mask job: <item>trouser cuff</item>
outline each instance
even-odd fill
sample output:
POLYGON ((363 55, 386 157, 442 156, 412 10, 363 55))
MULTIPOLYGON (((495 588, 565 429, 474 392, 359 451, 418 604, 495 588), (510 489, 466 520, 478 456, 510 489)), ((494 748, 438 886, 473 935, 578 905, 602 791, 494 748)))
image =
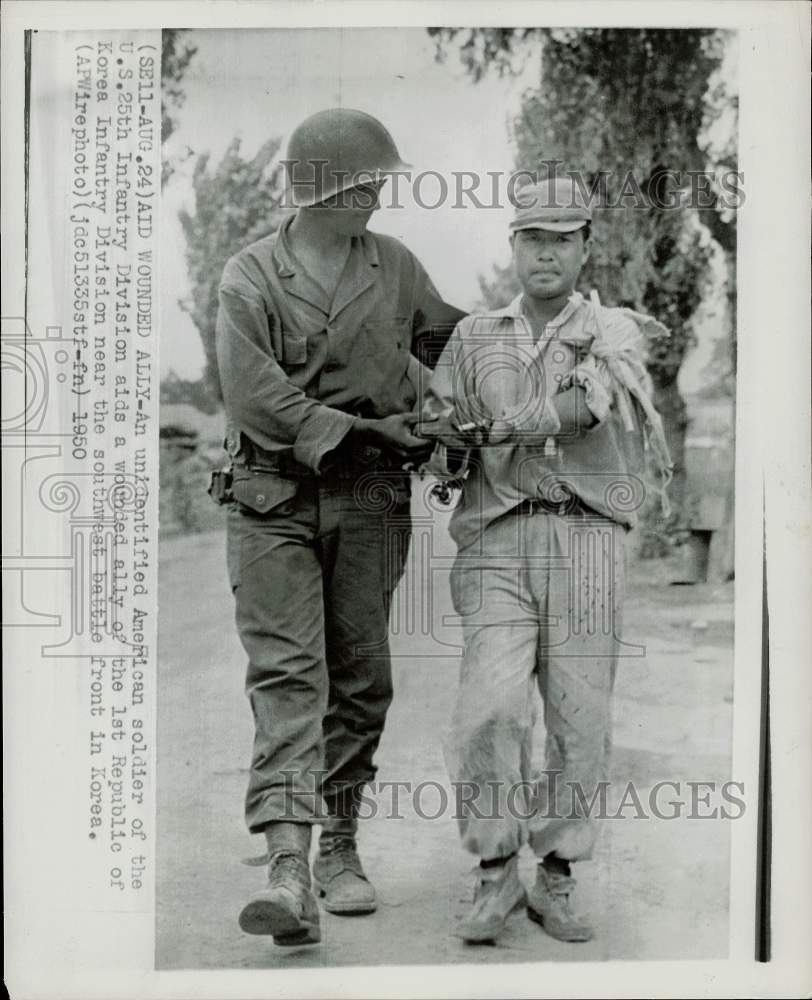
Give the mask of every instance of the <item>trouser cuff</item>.
POLYGON ((353 817, 332 816, 322 822, 321 827, 321 839, 326 839, 335 836, 350 836, 354 838, 357 834, 358 824, 357 818, 353 817))
POLYGON ((269 857, 284 850, 304 854, 306 858, 309 854, 312 831, 311 825, 306 822, 298 822, 276 821, 267 824, 264 829, 269 857))

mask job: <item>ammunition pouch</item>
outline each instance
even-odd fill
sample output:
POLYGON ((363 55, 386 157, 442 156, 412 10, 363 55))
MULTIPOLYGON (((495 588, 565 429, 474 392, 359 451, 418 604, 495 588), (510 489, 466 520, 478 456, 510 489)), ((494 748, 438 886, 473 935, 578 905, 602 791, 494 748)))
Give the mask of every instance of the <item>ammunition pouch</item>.
POLYGON ((257 513, 264 514, 293 498, 297 492, 299 484, 296 479, 287 478, 275 471, 239 465, 232 469, 233 478, 231 490, 233 500, 257 513))

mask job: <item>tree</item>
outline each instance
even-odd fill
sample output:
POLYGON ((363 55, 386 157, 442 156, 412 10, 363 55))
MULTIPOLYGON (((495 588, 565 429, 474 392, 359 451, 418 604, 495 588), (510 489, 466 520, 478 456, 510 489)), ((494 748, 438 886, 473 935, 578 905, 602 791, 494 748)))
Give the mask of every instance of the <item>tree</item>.
POLYGON ((240 154, 240 139, 233 139, 216 170, 209 171, 209 154, 199 156, 192 177, 195 205, 193 213, 182 211, 179 216, 187 246, 186 258, 191 287, 191 296, 180 303, 192 318, 200 334, 206 358, 205 378, 217 398, 221 398, 215 352, 215 327, 218 303, 218 288, 223 269, 228 259, 243 247, 275 230, 285 214, 281 206, 284 194, 283 167, 275 159, 282 141, 275 137, 264 144, 252 160, 244 160, 240 154))
POLYGON ((177 120, 173 112, 180 108, 185 100, 185 92, 182 86, 183 79, 192 59, 197 52, 197 48, 185 41, 189 29, 162 29, 161 91, 162 97, 162 111, 161 134, 164 153, 162 164, 162 187, 166 184, 174 171, 174 166, 171 159, 166 153, 166 145, 177 126, 177 120))
MULTIPOLYGON (((534 54, 530 42, 542 42, 539 87, 525 95, 514 129, 518 170, 577 171, 590 191, 596 183, 605 203, 623 207, 595 213, 595 249, 582 277, 585 287, 598 287, 606 304, 630 305, 655 316, 671 328, 671 339, 655 345, 649 365, 676 468, 671 494, 675 511, 674 525, 679 525, 685 484, 684 451, 686 412, 676 384, 679 368, 692 339, 691 320, 702 297, 710 251, 710 231, 731 257, 735 247, 735 215, 725 211, 716 188, 702 208, 681 201, 669 208, 669 180, 698 183, 709 164, 700 140, 711 119, 735 108, 734 97, 725 91, 718 75, 727 38, 715 30, 594 29, 430 29, 442 60, 449 49, 458 46, 462 60, 475 82, 491 67, 499 74, 514 72, 518 63, 534 54)), ((487 294, 503 301, 510 288, 511 276, 501 273, 487 294)), ((736 170, 735 144, 728 143, 722 159, 711 165, 736 170)))

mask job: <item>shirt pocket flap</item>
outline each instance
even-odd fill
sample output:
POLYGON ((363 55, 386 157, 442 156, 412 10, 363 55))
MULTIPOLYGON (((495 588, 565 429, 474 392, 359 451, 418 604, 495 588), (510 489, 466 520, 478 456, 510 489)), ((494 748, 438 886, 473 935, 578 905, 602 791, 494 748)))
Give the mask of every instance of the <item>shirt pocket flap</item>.
POLYGON ((293 498, 298 488, 297 482, 268 472, 249 470, 234 471, 232 486, 232 493, 237 501, 255 512, 264 514, 293 498))
POLYGON ((291 331, 283 330, 283 363, 287 366, 301 366, 306 364, 308 359, 308 352, 307 337, 303 334, 291 331))

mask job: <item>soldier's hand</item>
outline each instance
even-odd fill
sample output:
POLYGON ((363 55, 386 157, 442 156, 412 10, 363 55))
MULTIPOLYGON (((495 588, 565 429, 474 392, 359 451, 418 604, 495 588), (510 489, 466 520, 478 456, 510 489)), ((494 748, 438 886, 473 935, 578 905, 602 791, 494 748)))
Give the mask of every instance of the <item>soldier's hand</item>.
MULTIPOLYGON (((357 429, 365 434, 377 444, 384 446, 404 457, 414 457, 427 450, 426 440, 413 434, 412 430, 418 419, 415 413, 393 414, 388 417, 376 420, 369 420, 363 419, 358 421, 357 429)), ((429 443, 428 450, 432 450, 429 443)))

